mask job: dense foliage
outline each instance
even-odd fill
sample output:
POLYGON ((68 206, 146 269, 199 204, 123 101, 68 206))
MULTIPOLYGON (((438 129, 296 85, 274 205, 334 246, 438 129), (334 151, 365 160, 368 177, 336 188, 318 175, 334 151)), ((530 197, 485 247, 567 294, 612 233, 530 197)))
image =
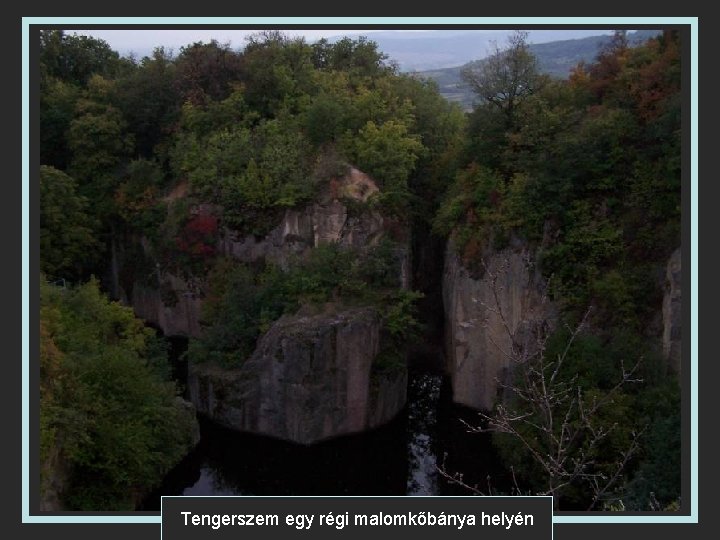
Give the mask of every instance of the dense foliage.
POLYGON ((47 485, 60 474, 66 475, 61 497, 67 509, 98 510, 134 509, 137 499, 157 484, 168 470, 179 461, 192 443, 194 417, 176 401, 177 390, 175 384, 167 380, 167 360, 164 345, 129 309, 107 300, 94 280, 75 288, 52 286, 43 281, 40 285, 40 407, 42 482, 47 485))
POLYGON ((244 50, 238 52, 216 42, 187 45, 175 58, 162 48, 138 62, 121 59, 100 40, 44 30, 41 42, 42 83, 41 88, 41 162, 69 173, 77 181, 80 193, 99 204, 100 227, 109 227, 117 214, 130 221, 134 201, 115 196, 127 175, 138 174, 130 168, 134 158, 159 163, 163 174, 161 182, 148 182, 147 204, 162 197, 162 187, 185 178, 201 201, 222 204, 228 225, 251 232, 266 232, 263 217, 274 209, 294 206, 311 200, 318 183, 331 179, 315 166, 329 153, 340 163, 351 163, 371 174, 388 193, 389 206, 400 214, 407 210, 413 178, 427 178, 437 156, 450 151, 462 119, 460 111, 444 101, 430 84, 397 73, 371 41, 345 39, 333 44, 323 41, 311 45, 273 31, 252 36, 244 50))
POLYGON ((435 220, 437 230, 444 233, 455 231, 456 245, 470 266, 480 251, 516 232, 537 244, 544 273, 555 277, 557 295, 570 308, 584 310, 590 303, 599 309, 605 325, 630 326, 639 331, 657 305, 655 268, 663 265, 680 242, 680 106, 679 42, 672 32, 644 46, 631 49, 621 43, 603 53, 596 64, 578 67, 569 81, 553 82, 515 103, 509 125, 507 109, 490 104, 479 107, 472 115, 469 144, 466 153, 467 166, 460 171, 435 220))
POLYGON ((88 200, 77 193, 77 182, 66 174, 52 167, 42 166, 40 170, 40 236, 41 270, 49 277, 63 277, 75 279, 83 275, 87 264, 93 260, 90 255, 99 246, 98 240, 93 235, 93 221, 88 212, 88 200))
POLYGON ((189 355, 194 362, 212 361, 225 366, 241 365, 253 352, 258 336, 267 331, 272 323, 284 314, 294 314, 299 308, 324 310, 351 305, 374 305, 383 316, 384 328, 388 335, 387 346, 400 355, 404 344, 418 327, 413 304, 419 294, 399 288, 398 257, 403 255, 392 242, 386 240, 360 254, 331 244, 322 245, 311 251, 306 259, 293 261, 286 270, 270 264, 259 268, 219 258, 209 276, 210 290, 205 304, 204 331, 202 337, 191 341, 189 355))
MULTIPOLYGON (((506 247, 511 236, 520 237, 534 245, 538 264, 550 285, 550 295, 562 309, 562 318, 572 328, 591 306, 590 325, 574 340, 563 368, 552 381, 599 401, 621 378, 621 360, 626 367, 640 363, 642 383, 625 385, 615 390, 590 430, 607 430, 603 444, 589 451, 587 436, 579 438, 571 459, 586 461, 589 469, 608 477, 621 449, 629 444, 631 433, 642 433, 639 454, 632 457, 608 498, 620 498, 635 509, 661 507, 677 501, 679 494, 679 432, 669 432, 679 425, 679 401, 676 377, 658 357, 656 318, 662 307, 664 268, 671 253, 680 245, 680 44, 678 34, 669 31, 639 47, 630 48, 621 31, 591 65, 579 65, 567 81, 543 79, 520 35, 479 69, 465 75, 479 93, 480 103, 470 115, 464 161, 435 218, 435 230, 450 237, 467 267, 481 273, 483 255, 506 247)), ((523 479, 537 491, 547 490, 547 471, 536 468, 558 440, 563 422, 548 423, 548 412, 532 403, 526 392, 541 381, 526 378, 528 368, 538 378, 544 369, 528 364, 519 368, 507 406, 525 420, 529 443, 521 446, 522 432, 495 438, 508 460, 522 463, 523 479)), ((568 336, 560 331, 540 354, 549 365, 568 345, 568 336)), ((587 493, 575 481, 556 494, 572 505, 588 504, 587 493)), ((577 409, 568 418, 570 424, 580 422, 577 409)))
MULTIPOLYGON (((252 353, 259 336, 282 314, 331 306, 374 305, 383 316, 384 350, 376 370, 404 366, 403 347, 416 329, 415 302, 420 295, 400 288, 398 246, 389 240, 357 251, 324 244, 280 268, 269 263, 244 265, 225 258, 217 247, 227 234, 263 236, 278 224, 285 209, 302 207, 327 196, 338 197, 338 179, 353 166, 372 176, 380 191, 370 202, 345 201, 351 215, 382 211, 390 238, 406 237, 412 219, 428 220, 451 165, 463 118, 459 110, 443 101, 432 85, 399 74, 372 42, 364 38, 309 44, 274 31, 251 36, 241 51, 217 42, 189 44, 175 56, 160 47, 142 60, 121 58, 101 40, 44 29, 40 42, 41 267, 50 281, 86 282, 94 272, 112 294, 131 297, 136 283, 155 288, 170 309, 179 301, 167 275, 179 276, 205 297, 204 334, 190 343, 191 359, 237 366, 252 353)), ((57 473, 59 458, 71 473, 64 504, 85 509, 126 507, 182 451, 183 422, 173 404, 174 389, 152 373, 162 359, 151 336, 128 311, 103 299, 96 281, 63 291, 43 283, 43 371, 42 414, 43 460, 50 475, 57 473)))

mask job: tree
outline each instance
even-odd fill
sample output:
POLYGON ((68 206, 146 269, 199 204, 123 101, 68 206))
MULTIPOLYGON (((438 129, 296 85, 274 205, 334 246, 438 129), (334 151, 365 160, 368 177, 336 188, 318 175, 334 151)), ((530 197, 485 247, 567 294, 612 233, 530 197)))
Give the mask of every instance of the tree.
POLYGON ((72 153, 69 169, 70 174, 78 181, 80 192, 93 202, 93 209, 96 215, 105 219, 112 213, 113 208, 112 203, 115 190, 118 186, 124 161, 130 154, 133 148, 133 137, 127 133, 127 126, 121 111, 111 104, 111 96, 114 89, 114 81, 109 81, 98 75, 94 75, 90 80, 84 97, 77 102, 75 114, 67 133, 68 145, 72 153))
POLYGON ((176 73, 175 77, 176 89, 183 101, 189 101, 194 104, 201 104, 208 100, 222 100, 228 97, 233 90, 232 83, 239 80, 243 62, 242 57, 230 48, 229 44, 220 44, 214 39, 209 43, 196 42, 181 49, 180 53, 174 63, 176 73))
POLYGON ((251 108, 267 118, 275 117, 282 111, 298 112, 304 108, 307 97, 314 84, 312 56, 312 48, 301 38, 291 38, 277 31, 267 31, 247 37, 248 42, 243 55, 244 68, 242 81, 245 85, 247 101, 251 108))
POLYGON ((350 72, 352 75, 372 77, 384 72, 392 72, 395 68, 387 63, 388 56, 378 50, 378 44, 364 36, 360 36, 356 41, 346 36, 335 43, 331 44, 324 38, 312 45, 313 59, 316 68, 350 72))
POLYGON ((51 77, 79 86, 86 84, 90 77, 95 74, 111 77, 115 76, 123 64, 118 53, 112 50, 108 43, 103 40, 81 35, 67 35, 61 30, 40 30, 40 55, 41 81, 51 77))
POLYGON ((154 232, 158 219, 161 221, 165 212, 164 206, 159 207, 159 190, 162 184, 163 172, 159 165, 154 161, 141 159, 128 162, 126 173, 115 194, 115 203, 118 214, 126 223, 130 229, 138 230, 150 235, 154 232))
MULTIPOLYGON (((472 433, 491 432, 497 445, 505 446, 515 463, 511 468, 517 494, 528 493, 554 496, 554 509, 559 509, 561 499, 569 497, 593 510, 601 504, 617 500, 616 494, 624 485, 629 465, 640 449, 639 440, 643 429, 633 425, 628 412, 633 406, 627 386, 643 382, 639 377, 640 359, 629 366, 609 352, 581 370, 573 358, 584 354, 579 343, 586 334, 590 309, 575 327, 566 326, 565 332, 555 332, 547 321, 527 320, 515 330, 501 307, 499 277, 508 268, 505 262, 495 273, 484 267, 493 299, 483 307, 487 313, 485 323, 490 329, 489 318, 499 319, 504 335, 490 337, 500 352, 508 360, 510 374, 506 381, 496 381, 503 392, 491 413, 480 413, 481 425, 465 424, 472 433), (527 488, 521 488, 516 477, 517 472, 527 488)), ((460 474, 452 474, 440 466, 440 473, 451 481, 463 485, 477 494, 482 494, 478 487, 464 483, 460 474)))
POLYGON ((162 47, 157 47, 150 56, 143 58, 135 69, 117 81, 116 92, 116 101, 128 125, 128 131, 134 135, 136 143, 136 149, 139 154, 148 158, 152 155, 158 145, 166 141, 179 116, 182 102, 177 76, 175 61, 171 53, 162 47))
POLYGON ((166 352, 154 332, 132 313, 132 309, 109 301, 100 291, 95 279, 83 285, 70 288, 58 287, 40 282, 40 323, 41 327, 40 376, 41 475, 44 481, 40 496, 45 498, 49 475, 66 475, 58 495, 66 508, 72 510, 133 510, 140 495, 157 486, 169 469, 176 464, 194 444, 197 426, 194 413, 178 400, 176 383, 166 380, 167 366, 166 352))
POLYGON ((528 33, 524 31, 515 31, 508 39, 508 46, 501 50, 496 43, 494 53, 486 59, 465 68, 462 73, 462 77, 482 100, 496 108, 504 114, 508 123, 512 123, 515 110, 518 104, 531 95, 543 84, 544 78, 539 74, 536 57, 530 52, 527 42, 528 33))
POLYGON ((49 277, 75 280, 80 277, 86 267, 92 263, 93 256, 98 250, 98 244, 93 234, 94 223, 87 213, 88 200, 78 194, 75 180, 61 171, 49 166, 40 166, 40 260, 41 270, 49 277))
POLYGON ((80 88, 72 83, 68 83, 56 78, 50 78, 44 83, 40 97, 40 163, 63 170, 67 168, 71 155, 68 147, 67 132, 74 117, 76 104, 81 94, 80 88))
POLYGON ((61 30, 41 30, 39 59, 40 69, 40 141, 41 163, 66 170, 70 158, 67 137, 67 133, 74 114, 76 103, 80 97, 82 90, 94 74, 110 77, 115 76, 127 62, 121 60, 119 56, 105 41, 79 35, 67 35, 61 30))
POLYGON ((416 163, 424 148, 417 135, 410 134, 405 124, 394 120, 390 120, 379 125, 372 121, 367 122, 353 142, 354 161, 363 170, 372 176, 380 184, 383 201, 391 212, 400 213, 407 203, 410 193, 407 181, 415 167, 416 163))
POLYGON ((318 146, 324 143, 334 142, 341 134, 343 126, 343 122, 347 113, 339 97, 333 94, 323 92, 316 96, 306 112, 306 118, 305 123, 308 137, 312 143, 318 146))

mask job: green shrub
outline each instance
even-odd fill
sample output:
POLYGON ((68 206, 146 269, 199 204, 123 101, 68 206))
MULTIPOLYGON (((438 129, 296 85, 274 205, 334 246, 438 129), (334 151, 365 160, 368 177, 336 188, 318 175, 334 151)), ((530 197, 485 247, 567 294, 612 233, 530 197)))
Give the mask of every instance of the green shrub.
POLYGON ((62 493, 63 502, 72 510, 132 510, 138 496, 156 486, 165 474, 190 449, 195 419, 176 401, 177 387, 162 376, 168 374, 166 352, 152 331, 133 315, 132 310, 108 301, 100 292, 95 280, 69 290, 41 283, 41 459, 45 477, 52 472, 47 469, 52 464, 51 451, 57 451, 70 475, 62 493))
POLYGON ((252 354, 259 336, 268 330, 271 324, 285 313, 295 313, 301 305, 322 305, 329 302, 344 305, 375 305, 383 315, 384 327, 395 346, 400 347, 418 328, 413 307, 420 294, 399 289, 399 281, 396 248, 390 241, 384 241, 362 253, 332 244, 323 244, 310 251, 305 258, 297 258, 284 270, 272 264, 260 267, 241 264, 225 259, 219 259, 209 277, 210 286, 203 316, 204 331, 202 337, 190 341, 189 356, 193 362, 211 361, 227 367, 240 365, 252 354))

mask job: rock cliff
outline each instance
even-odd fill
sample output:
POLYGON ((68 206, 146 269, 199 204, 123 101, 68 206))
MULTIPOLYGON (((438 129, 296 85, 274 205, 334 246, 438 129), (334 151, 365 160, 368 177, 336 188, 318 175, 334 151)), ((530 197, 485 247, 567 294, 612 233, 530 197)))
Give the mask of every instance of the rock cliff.
POLYGON ((662 312, 663 318, 663 353, 670 367, 679 374, 681 370, 682 313, 681 294, 681 251, 679 247, 674 251, 667 264, 665 282, 665 289, 662 312))
POLYGON ((512 352, 511 339, 517 344, 516 351, 532 352, 535 342, 535 329, 540 325, 553 324, 556 309, 544 298, 542 281, 539 273, 531 263, 532 258, 528 248, 518 241, 513 241, 511 246, 498 252, 487 252, 484 257, 485 266, 481 277, 475 278, 463 265, 456 254, 452 242, 448 242, 443 279, 447 365, 452 382, 453 400, 457 403, 482 410, 490 410, 499 396, 499 382, 504 382, 513 366, 513 357, 517 358, 517 354, 512 352))
MULTIPOLYGON (((347 248, 362 250, 377 244, 385 234, 385 220, 379 212, 367 208, 351 211, 350 205, 363 203, 378 190, 373 180, 357 169, 351 168, 347 174, 338 181, 337 193, 325 192, 319 196, 318 201, 299 209, 287 209, 279 224, 264 237, 258 238, 253 235, 244 235, 226 228, 219 237, 216 252, 244 263, 264 261, 286 268, 293 257, 301 255, 323 243, 335 243, 347 248)), ((159 276, 160 287, 153 287, 138 281, 134 282, 131 291, 121 291, 117 296, 126 297, 138 316, 158 327, 168 335, 199 337, 204 283, 202 275, 190 280, 166 272, 159 276), (170 293, 168 302, 164 291, 170 293)), ((402 288, 410 288, 410 253, 408 247, 399 245, 396 251, 398 273, 402 288)), ((222 212, 219 208, 207 204, 194 211, 210 214, 222 212)), ((143 242, 143 247, 148 253, 147 242, 143 242)))
MULTIPOLYGON (((379 315, 372 308, 336 309, 332 314, 283 316, 258 341, 255 352, 238 368, 224 368, 208 363, 190 363, 188 383, 191 400, 200 413, 229 428, 263 434, 306 444, 327 438, 369 429, 391 420, 405 406, 407 375, 405 368, 380 373, 373 366, 380 350, 381 322, 379 315)), ((317 199, 304 207, 286 210, 280 222, 266 236, 242 235, 228 228, 221 230, 213 253, 247 264, 267 262, 285 269, 295 260, 322 244, 333 243, 361 254, 366 249, 377 244, 387 233, 386 219, 364 202, 378 190, 372 178, 351 167, 346 175, 333 181, 317 199)), ((205 284, 203 275, 190 279, 166 273, 158 276, 159 287, 135 282, 128 297, 137 315, 157 326, 168 336, 199 337, 202 331, 201 321, 205 284)), ((397 243, 394 253, 401 288, 410 287, 410 256, 407 244, 397 243)), ((218 216, 223 210, 209 205, 198 205, 190 211, 195 215, 218 216)), ((144 245, 146 255, 152 251, 144 245)))
POLYGON ((221 252, 243 262, 252 262, 263 259, 285 268, 292 255, 298 255, 323 243, 337 243, 345 247, 361 248, 373 245, 379 240, 383 233, 383 218, 378 212, 364 211, 357 216, 350 216, 346 205, 339 200, 335 199, 324 203, 312 204, 302 209, 293 209, 287 210, 280 224, 267 235, 259 239, 252 235, 242 237, 232 230, 226 230, 221 243, 221 252))
POLYGON ((196 337, 200 335, 200 324, 202 304, 202 294, 198 285, 180 277, 166 273, 162 276, 163 282, 163 287, 172 292, 172 301, 164 300, 162 289, 155 288, 140 282, 134 284, 131 295, 131 303, 136 315, 161 329, 166 336, 183 336, 196 337))
POLYGON ((309 444, 328 438, 370 429, 391 420, 404 405, 406 398, 407 376, 405 368, 388 372, 378 372, 374 367, 374 361, 380 349, 380 318, 372 308, 358 308, 311 316, 284 316, 260 339, 254 354, 238 369, 224 369, 214 365, 201 363, 190 365, 188 385, 191 399, 200 412, 220 424, 234 429, 263 434, 304 444, 309 444))

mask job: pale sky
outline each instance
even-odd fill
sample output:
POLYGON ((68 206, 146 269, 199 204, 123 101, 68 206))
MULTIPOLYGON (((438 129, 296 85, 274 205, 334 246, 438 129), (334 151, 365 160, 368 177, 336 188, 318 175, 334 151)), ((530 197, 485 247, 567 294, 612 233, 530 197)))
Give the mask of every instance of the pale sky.
MULTIPOLYGON (((199 41, 208 42, 213 39, 223 44, 229 42, 233 49, 244 48, 246 36, 257 33, 260 29, 246 30, 213 29, 209 30, 192 29, 174 30, 146 30, 124 29, 122 30, 67 30, 69 34, 75 33, 87 35, 105 40, 114 49, 124 56, 133 51, 138 57, 150 54, 154 48, 161 45, 178 53, 181 47, 199 41)), ((303 36, 309 43, 324 37, 328 38, 347 34, 352 35, 366 35, 370 37, 376 32, 392 32, 404 37, 411 38, 413 33, 424 31, 404 30, 329 29, 325 30, 313 29, 307 30, 281 30, 286 34, 292 36, 303 36)), ((536 30, 530 32, 530 42, 539 43, 558 40, 558 30, 536 30)), ((610 30, 579 30, 567 29, 568 39, 610 33, 610 30)), ((505 34, 508 30, 491 30, 483 29, 477 32, 505 34)), ((452 33, 465 32, 462 30, 451 30, 452 33)))
MULTIPOLYGON (((183 46, 199 41, 208 42, 213 39, 221 43, 230 42, 232 48, 236 49, 244 47, 246 37, 260 30, 224 30, 220 29, 206 30, 153 30, 80 30, 76 33, 88 35, 105 40, 114 49, 122 53, 130 51, 148 50, 160 45, 178 50, 183 46)), ((314 41, 323 37, 330 37, 340 35, 349 31, 337 30, 281 30, 286 34, 292 36, 304 36, 308 42, 314 41)), ((365 33, 362 31, 354 31, 351 33, 365 33)))

